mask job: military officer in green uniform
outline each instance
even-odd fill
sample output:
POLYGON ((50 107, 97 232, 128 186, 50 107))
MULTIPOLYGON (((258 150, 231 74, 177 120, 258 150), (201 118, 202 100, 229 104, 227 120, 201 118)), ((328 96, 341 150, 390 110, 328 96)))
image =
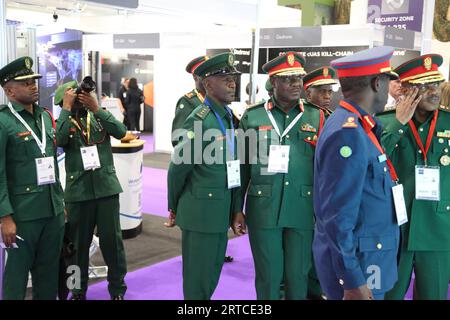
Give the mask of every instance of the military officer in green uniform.
POLYGON ((235 124, 231 109, 227 105, 234 100, 236 85, 236 77, 239 73, 234 66, 234 54, 224 53, 213 57, 203 63, 194 71, 195 75, 201 78, 206 91, 206 98, 203 104, 197 107, 186 120, 183 126, 185 133, 181 142, 175 147, 168 173, 168 207, 172 227, 176 223, 182 230, 183 289, 185 299, 210 299, 217 285, 223 264, 227 243, 227 233, 233 215, 240 215, 240 175, 236 149, 235 124))
POLYGON ((401 226, 401 240, 398 281, 392 290, 386 295, 386 299, 403 299, 410 283, 412 270, 415 274, 414 299, 447 299, 450 276, 450 183, 450 111, 447 107, 439 106, 441 92, 439 85, 444 79, 438 68, 444 59, 438 54, 427 54, 409 61, 396 68, 395 72, 399 74, 405 96, 401 99, 395 110, 386 112, 378 117, 385 125, 382 141, 398 173, 400 181, 403 185, 408 218, 408 222, 401 226))
MULTIPOLYGON (((191 73, 195 82, 195 89, 187 93, 180 98, 177 103, 175 112, 175 116, 172 123, 172 132, 178 129, 182 129, 184 122, 194 109, 203 103, 205 98, 205 89, 200 78, 194 73, 195 69, 201 64, 208 59, 208 56, 199 56, 188 63, 186 67, 186 72, 191 73)), ((172 138, 172 145, 175 146, 179 141, 180 136, 175 134, 172 138)))
POLYGON ((8 105, 0 105, 0 212, 2 240, 8 248, 8 257, 4 274, 3 299, 25 299, 29 271, 32 276, 32 291, 33 299, 55 300, 57 296, 59 261, 64 231, 64 214, 63 191, 60 185, 54 138, 53 118, 49 112, 37 104, 39 95, 35 80, 41 76, 32 71, 33 60, 29 57, 21 57, 8 64, 0 70, 0 83, 9 101, 8 105), (18 248, 12 248, 13 244, 17 244, 18 248))
POLYGON ((337 85, 336 74, 335 70, 333 68, 324 66, 310 72, 304 76, 303 80, 303 84, 306 95, 306 98, 309 103, 316 106, 324 112, 327 118, 332 112, 332 108, 331 103, 335 86, 337 85))
POLYGON ((119 194, 122 190, 115 171, 110 140, 110 136, 120 139, 126 135, 126 127, 114 118, 112 114, 100 108, 97 99, 90 93, 82 91, 78 94, 75 90, 78 86, 76 81, 71 81, 59 87, 55 93, 55 104, 63 107, 57 121, 56 138, 58 146, 62 146, 66 154, 65 159, 66 176, 65 197, 69 228, 69 237, 74 244, 76 250, 72 263, 80 267, 81 275, 81 287, 72 289, 72 300, 85 300, 88 280, 89 256, 89 251, 95 227, 99 236, 100 246, 104 259, 108 267, 108 289, 112 300, 122 300, 127 289, 124 279, 127 269, 119 216, 119 194))
POLYGON ((264 64, 263 70, 269 74, 274 96, 266 103, 260 103, 246 110, 240 122, 240 127, 246 135, 245 162, 242 167, 242 192, 247 194, 245 214, 256 271, 256 290, 258 299, 280 299, 280 284, 284 279, 286 299, 305 299, 307 293, 308 273, 311 267, 313 220, 312 195, 314 149, 320 127, 324 120, 323 112, 300 99, 305 59, 299 53, 288 52, 264 64))
MULTIPOLYGON (((324 66, 307 73, 303 78, 303 85, 306 95, 306 100, 312 105, 323 111, 326 118, 332 114, 331 105, 332 98, 335 91, 334 88, 338 82, 336 79, 336 73, 334 69, 330 67, 324 66)), ((313 300, 321 300, 325 298, 320 285, 314 266, 314 259, 311 260, 312 267, 308 277, 308 299, 313 300)))

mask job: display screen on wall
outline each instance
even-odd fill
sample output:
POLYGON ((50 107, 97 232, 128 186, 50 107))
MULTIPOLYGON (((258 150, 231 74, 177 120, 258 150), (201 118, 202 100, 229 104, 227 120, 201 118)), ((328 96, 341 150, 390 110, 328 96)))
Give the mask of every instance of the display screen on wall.
POLYGON ((368 5, 368 11, 367 22, 408 30, 421 32, 424 0, 369 0, 368 5))
POLYGON ((43 76, 39 81, 40 105, 53 109, 53 101, 54 93, 58 86, 64 83, 72 80, 81 81, 82 73, 82 32, 74 30, 68 30, 67 32, 52 35, 42 36, 37 38, 37 54, 39 62, 39 73, 43 76))

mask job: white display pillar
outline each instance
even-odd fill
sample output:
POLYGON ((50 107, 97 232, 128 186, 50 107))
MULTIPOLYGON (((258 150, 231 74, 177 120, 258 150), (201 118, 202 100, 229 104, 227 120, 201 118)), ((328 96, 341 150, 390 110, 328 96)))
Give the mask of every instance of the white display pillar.
POLYGON ((424 5, 422 23, 422 38, 421 55, 426 54, 431 52, 432 50, 433 25, 434 17, 435 0, 428 0, 424 1, 424 5))

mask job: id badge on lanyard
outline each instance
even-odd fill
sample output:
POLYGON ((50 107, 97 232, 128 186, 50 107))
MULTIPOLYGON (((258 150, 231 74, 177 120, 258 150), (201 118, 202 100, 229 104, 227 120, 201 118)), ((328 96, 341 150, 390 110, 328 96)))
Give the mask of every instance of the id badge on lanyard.
POLYGON ((235 187, 240 187, 241 183, 240 170, 240 161, 238 160, 230 160, 232 161, 227 161, 227 177, 228 189, 237 188, 235 187))
POLYGON ((268 168, 268 172, 273 173, 288 173, 289 162, 289 158, 290 146, 288 145, 271 145, 270 148, 269 153, 268 168))
POLYGON ((393 187, 392 188, 392 192, 394 200, 394 204, 396 213, 397 222, 400 227, 404 223, 408 222, 407 212, 404 197, 404 189, 402 184, 399 184, 393 187))
POLYGON ((97 146, 98 145, 92 145, 94 146, 82 147, 80 148, 84 169, 85 170, 91 170, 96 169, 101 167, 99 157, 97 146))
POLYGON ((45 123, 43 117, 41 113, 41 139, 40 139, 18 112, 12 107, 11 103, 9 103, 8 106, 13 115, 17 118, 32 135, 34 139, 40 150, 43 157, 35 159, 36 168, 37 184, 40 185, 44 185, 54 183, 56 182, 55 166, 54 157, 46 157, 46 144, 47 146, 45 123))
POLYGON ((416 199, 419 200, 440 201, 440 167, 420 166, 418 164, 415 168, 415 191, 416 199))
POLYGON ((38 185, 44 185, 54 183, 56 182, 55 171, 55 165, 54 158, 52 157, 41 157, 43 158, 39 158, 35 159, 36 166, 37 182, 38 185))
POLYGON ((283 139, 300 119, 303 115, 303 111, 298 114, 293 120, 286 128, 282 134, 268 106, 266 106, 266 112, 269 119, 274 129, 278 136, 280 141, 280 145, 270 145, 268 167, 267 171, 270 173, 288 173, 289 163, 289 159, 290 145, 281 145, 283 139))
MULTIPOLYGON (((228 189, 236 188, 241 186, 240 171, 240 160, 231 160, 226 162, 227 178, 227 183, 228 189)), ((210 109, 214 114, 219 123, 223 134, 225 135, 226 141, 230 148, 231 154, 232 159, 234 159, 235 153, 235 147, 234 145, 235 141, 234 124, 233 126, 232 116, 231 112, 226 108, 227 112, 229 112, 230 116, 231 139, 229 139, 223 122, 221 118, 211 106, 209 101, 205 98, 204 102, 210 109)))

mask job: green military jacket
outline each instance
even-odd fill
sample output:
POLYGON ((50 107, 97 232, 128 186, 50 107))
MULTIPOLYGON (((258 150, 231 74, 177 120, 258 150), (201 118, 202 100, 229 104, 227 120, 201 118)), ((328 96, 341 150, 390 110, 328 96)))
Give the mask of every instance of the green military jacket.
MULTIPOLYGON (((206 105, 202 104, 194 110, 184 123, 183 127, 186 131, 185 135, 175 148, 168 172, 168 208, 176 213, 176 223, 180 228, 192 231, 211 233, 227 232, 233 214, 240 212, 240 188, 228 189, 226 161, 231 159, 229 147, 220 125, 213 111, 206 105), (186 161, 180 161, 181 156, 186 161)), ((213 110, 219 115, 226 129, 230 129, 230 120, 225 108, 209 98, 213 110)), ((236 151, 237 138, 234 144, 236 151)))
MULTIPOLYGON (((307 230, 313 230, 313 165, 316 139, 320 131, 319 127, 323 124, 324 117, 323 112, 303 101, 303 115, 282 140, 281 144, 290 146, 288 173, 267 173, 270 144, 279 144, 279 138, 266 112, 265 103, 258 104, 246 110, 240 122, 240 128, 246 133, 245 162, 241 169, 242 179, 242 200, 247 194, 245 211, 247 224, 251 227, 258 228, 292 227, 307 230), (256 143, 251 142, 253 133, 256 133, 256 143)), ((301 111, 299 104, 286 113, 279 108, 273 98, 268 101, 273 103, 272 113, 281 133, 301 111)))
MULTIPOLYGON (((187 93, 180 98, 177 103, 175 112, 175 116, 172 123, 172 132, 178 129, 182 129, 184 121, 185 121, 195 108, 202 104, 204 99, 200 93, 195 89, 194 89, 188 93, 187 93)), ((175 146, 178 142, 177 138, 176 140, 172 140, 172 145, 175 146)))
POLYGON ((59 178, 52 116, 37 104, 33 105, 33 115, 25 110, 21 104, 12 103, 13 108, 18 112, 41 140, 42 130, 41 116, 44 120, 46 135, 46 156, 54 158, 56 178, 56 183, 38 186, 35 159, 42 157, 41 151, 32 135, 25 127, 12 113, 7 105, 0 105, 0 217, 12 214, 13 219, 17 222, 22 221, 30 221, 59 215, 64 212, 63 193, 59 178))
MULTIPOLYGON (((401 226, 403 240, 402 245, 404 249, 422 251, 450 251, 450 166, 441 164, 440 160, 442 156, 449 155, 450 145, 450 110, 445 107, 440 107, 436 127, 427 157, 429 166, 440 167, 440 201, 415 200, 415 165, 424 165, 424 158, 415 140, 409 125, 403 125, 396 119, 395 110, 385 112, 377 117, 384 123, 384 131, 382 137, 382 142, 388 155, 392 161, 399 177, 400 182, 404 187, 404 193, 409 222, 401 226), (444 132, 448 131, 445 137, 437 137, 444 132)), ((425 147, 432 118, 431 114, 427 121, 420 125, 416 124, 417 130, 425 147)))
POLYGON ((118 139, 123 138, 126 134, 126 128, 123 124, 116 120, 112 114, 107 111, 100 109, 95 115, 89 111, 91 116, 90 135, 89 144, 86 139, 78 129, 87 130, 87 114, 83 109, 84 115, 80 116, 78 120, 81 124, 79 129, 74 123, 76 117, 69 111, 62 109, 59 117, 57 121, 56 138, 58 146, 63 147, 65 154, 66 184, 65 189, 65 202, 73 202, 97 199, 117 194, 123 192, 115 172, 110 139, 110 135, 118 139), (101 168, 93 170, 84 170, 80 149, 79 148, 95 144, 97 147, 101 168))

